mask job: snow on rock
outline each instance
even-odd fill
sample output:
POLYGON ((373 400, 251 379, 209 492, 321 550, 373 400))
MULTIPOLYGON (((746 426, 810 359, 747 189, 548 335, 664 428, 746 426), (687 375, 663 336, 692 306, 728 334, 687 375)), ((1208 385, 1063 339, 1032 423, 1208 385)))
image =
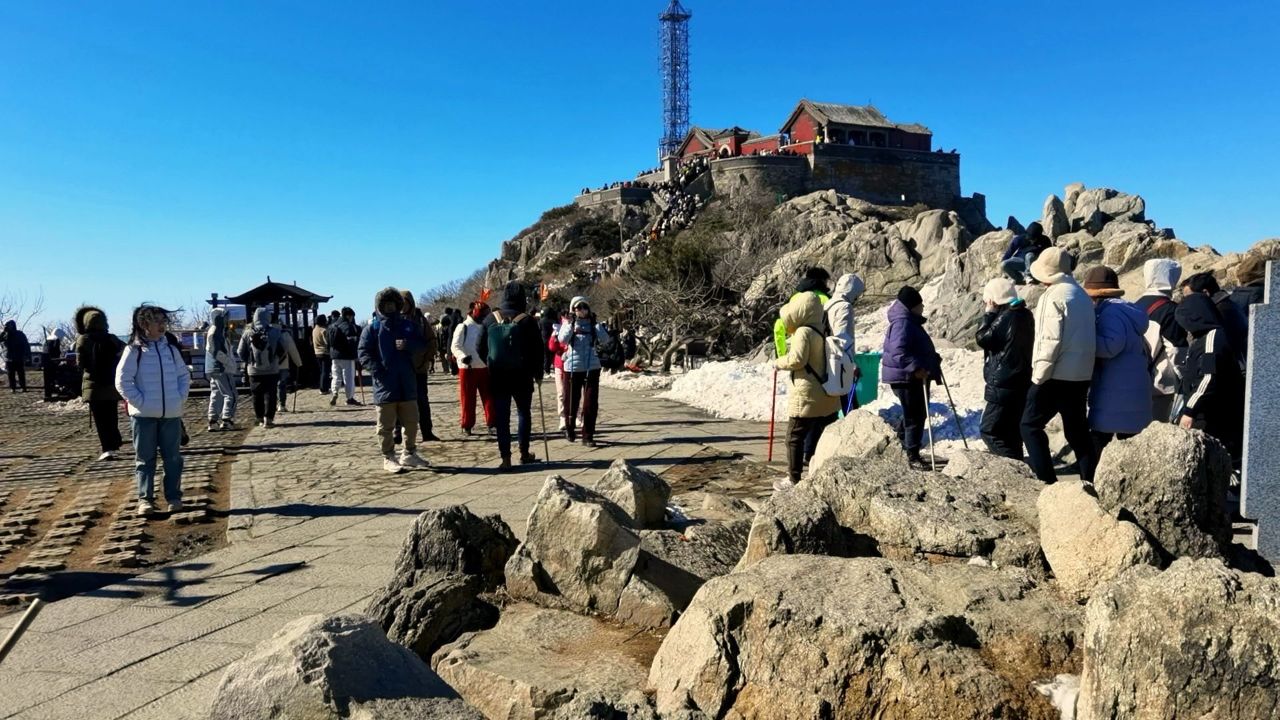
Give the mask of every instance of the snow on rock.
POLYGON ((80 397, 77 397, 69 400, 52 402, 38 401, 31 404, 31 407, 38 412, 59 415, 63 415, 83 413, 87 413, 89 408, 88 404, 80 397))
POLYGON ((1032 683, 1036 690, 1042 695, 1048 698, 1055 708, 1059 710, 1061 720, 1075 720, 1077 698, 1080 691, 1080 676, 1072 674, 1057 674, 1053 680, 1041 683, 1032 683))

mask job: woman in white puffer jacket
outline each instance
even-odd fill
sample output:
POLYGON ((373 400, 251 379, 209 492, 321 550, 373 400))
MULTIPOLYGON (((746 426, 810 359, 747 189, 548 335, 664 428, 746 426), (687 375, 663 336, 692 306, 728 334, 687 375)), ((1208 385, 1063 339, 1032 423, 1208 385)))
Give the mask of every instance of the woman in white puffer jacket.
POLYGON ((164 461, 164 493, 171 513, 182 510, 181 477, 183 462, 180 452, 183 408, 190 389, 190 374, 179 348, 170 342, 166 334, 170 312, 155 306, 144 305, 134 310, 131 336, 116 370, 115 387, 127 403, 133 437, 138 495, 138 515, 154 513, 154 484, 158 450, 164 461))

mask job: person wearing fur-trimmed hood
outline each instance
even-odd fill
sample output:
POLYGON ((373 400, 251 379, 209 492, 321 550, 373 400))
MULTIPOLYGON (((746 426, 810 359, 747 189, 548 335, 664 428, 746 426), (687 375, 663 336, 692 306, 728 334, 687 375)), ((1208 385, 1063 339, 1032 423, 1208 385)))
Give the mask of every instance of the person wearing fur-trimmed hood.
POLYGON ((121 397, 115 387, 115 372, 125 344, 110 332, 106 314, 99 307, 85 306, 77 310, 74 317, 74 326, 78 335, 75 345, 77 362, 82 371, 82 399, 88 404, 102 452, 98 460, 115 459, 124 442, 119 428, 118 409, 121 397))
POLYGON ((363 330, 359 341, 358 354, 361 365, 368 369, 373 380, 373 399, 378 408, 377 431, 384 460, 384 471, 398 474, 409 468, 427 467, 429 463, 417 454, 418 412, 414 355, 425 346, 425 341, 415 324, 404 315, 404 299, 400 291, 389 286, 376 294, 374 319, 363 330), (404 447, 398 458, 395 453, 394 431, 398 422, 402 426, 404 447))

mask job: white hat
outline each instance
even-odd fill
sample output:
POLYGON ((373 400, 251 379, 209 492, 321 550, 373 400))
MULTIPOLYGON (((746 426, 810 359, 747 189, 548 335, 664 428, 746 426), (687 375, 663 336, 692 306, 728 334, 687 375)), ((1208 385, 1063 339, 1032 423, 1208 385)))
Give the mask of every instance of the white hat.
POLYGON ((997 277, 987 282, 983 290, 983 300, 999 305, 1006 305, 1018 299, 1016 287, 1012 280, 1006 277, 997 277))

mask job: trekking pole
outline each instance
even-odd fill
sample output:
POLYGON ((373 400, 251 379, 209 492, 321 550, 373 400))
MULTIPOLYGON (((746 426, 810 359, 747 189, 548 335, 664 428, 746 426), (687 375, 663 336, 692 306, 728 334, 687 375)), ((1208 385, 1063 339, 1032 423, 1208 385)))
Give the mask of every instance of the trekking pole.
POLYGON ((550 462, 549 451, 549 445, 546 428, 545 413, 545 409, 543 400, 542 383, 539 379, 537 383, 542 431, 542 435, 544 443, 544 455, 546 462, 550 462))
POLYGON ((969 449, 965 435, 959 419, 949 386, 940 368, 939 372, 942 382, 946 391, 949 405, 959 433, 965 449, 969 449))
POLYGON ((360 390, 361 398, 361 404, 365 405, 365 393, 362 381, 362 367, 358 364, 356 365, 357 373, 356 383, 360 390))
POLYGON ((776 410, 776 394, 778 370, 775 366, 773 373, 771 407, 767 458, 767 462, 772 462, 774 438, 776 410))
POLYGON ((46 603, 41 599, 37 597, 10 631, 0 647, 0 664, 3 661, 38 615, 46 603))
POLYGON ((934 441, 932 427, 931 415, 929 410, 930 398, 930 383, 927 379, 925 383, 926 391, 926 426, 928 431, 930 456, 931 462, 931 470, 937 471, 936 462, 936 458, 934 450, 934 441))

